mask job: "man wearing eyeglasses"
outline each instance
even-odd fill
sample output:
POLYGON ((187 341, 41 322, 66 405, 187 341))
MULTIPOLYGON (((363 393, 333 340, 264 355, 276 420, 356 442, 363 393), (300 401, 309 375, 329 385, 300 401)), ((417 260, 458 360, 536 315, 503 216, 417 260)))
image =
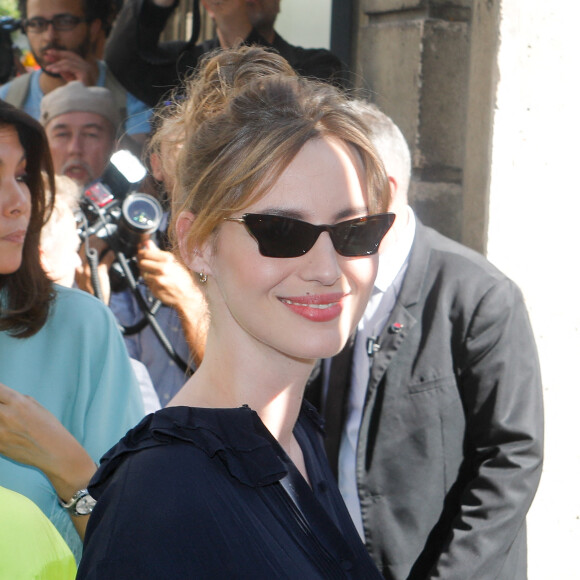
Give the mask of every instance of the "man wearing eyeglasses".
POLYGON ((23 19, 22 26, 40 70, 17 77, 0 88, 0 97, 24 110, 36 119, 40 119, 40 103, 43 96, 71 81, 80 81, 87 86, 106 86, 112 92, 124 123, 119 133, 127 133, 132 139, 124 145, 138 151, 149 130, 150 111, 147 106, 125 90, 102 61, 97 58, 97 51, 111 19, 111 0, 20 0, 19 7, 23 19))

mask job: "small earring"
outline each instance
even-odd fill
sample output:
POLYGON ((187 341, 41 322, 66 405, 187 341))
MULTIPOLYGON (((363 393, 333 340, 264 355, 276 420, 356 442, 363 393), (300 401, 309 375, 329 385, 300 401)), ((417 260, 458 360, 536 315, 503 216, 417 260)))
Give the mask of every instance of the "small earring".
POLYGON ((206 273, 200 272, 198 274, 199 283, 204 284, 206 283, 208 278, 206 273))

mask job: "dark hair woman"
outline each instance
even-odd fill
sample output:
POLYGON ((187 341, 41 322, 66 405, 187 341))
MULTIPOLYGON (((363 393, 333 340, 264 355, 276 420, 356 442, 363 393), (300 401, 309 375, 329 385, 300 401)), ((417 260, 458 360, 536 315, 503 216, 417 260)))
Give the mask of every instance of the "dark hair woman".
POLYGON ((51 212, 54 195, 54 182, 51 157, 46 137, 40 125, 32 118, 20 110, 5 103, 0 103, 0 127, 3 149, 3 189, 2 196, 3 204, 13 203, 15 207, 9 207, 8 213, 19 227, 17 231, 22 233, 22 241, 1 241, 0 292, 2 292, 2 315, 0 319, 0 331, 7 331, 15 336, 24 337, 33 335, 44 325, 54 293, 50 282, 41 266, 39 255, 40 229, 51 212), (10 201, 4 183, 13 179, 19 193, 10 201), (9 154, 16 157, 14 175, 9 175, 5 158, 9 154), (42 171, 46 171, 49 192, 46 196, 42 171))
POLYGON ((42 270, 39 251, 40 232, 53 206, 54 180, 47 142, 42 127, 25 113, 0 100, 0 485, 29 497, 42 509, 62 535, 78 558, 87 518, 79 510, 79 502, 88 503, 84 489, 96 469, 95 462, 123 433, 143 415, 141 396, 121 337, 111 313, 97 300, 85 293, 53 284, 42 270), (45 181, 50 193, 45 195, 45 181))

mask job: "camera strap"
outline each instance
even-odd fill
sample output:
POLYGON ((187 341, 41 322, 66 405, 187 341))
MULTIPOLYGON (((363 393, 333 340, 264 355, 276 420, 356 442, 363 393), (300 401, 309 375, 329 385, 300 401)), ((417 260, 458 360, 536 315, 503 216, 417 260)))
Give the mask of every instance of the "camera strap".
MULTIPOLYGON (((144 316, 146 322, 143 326, 149 324, 165 350, 170 357, 185 374, 191 375, 194 371, 177 353, 156 320, 155 315, 149 308, 143 296, 139 290, 137 283, 126 258, 122 252, 115 252, 116 258, 121 267, 129 285, 133 293, 144 316)), ((121 326, 123 334, 126 334, 125 328, 121 326)))

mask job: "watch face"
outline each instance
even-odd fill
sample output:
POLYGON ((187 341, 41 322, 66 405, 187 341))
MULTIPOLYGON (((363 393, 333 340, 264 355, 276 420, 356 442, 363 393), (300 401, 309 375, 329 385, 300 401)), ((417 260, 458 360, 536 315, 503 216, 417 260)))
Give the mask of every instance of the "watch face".
POLYGON ((87 515, 91 513, 93 509, 96 504, 96 500, 91 496, 87 494, 79 499, 75 506, 75 510, 78 515, 87 515))

